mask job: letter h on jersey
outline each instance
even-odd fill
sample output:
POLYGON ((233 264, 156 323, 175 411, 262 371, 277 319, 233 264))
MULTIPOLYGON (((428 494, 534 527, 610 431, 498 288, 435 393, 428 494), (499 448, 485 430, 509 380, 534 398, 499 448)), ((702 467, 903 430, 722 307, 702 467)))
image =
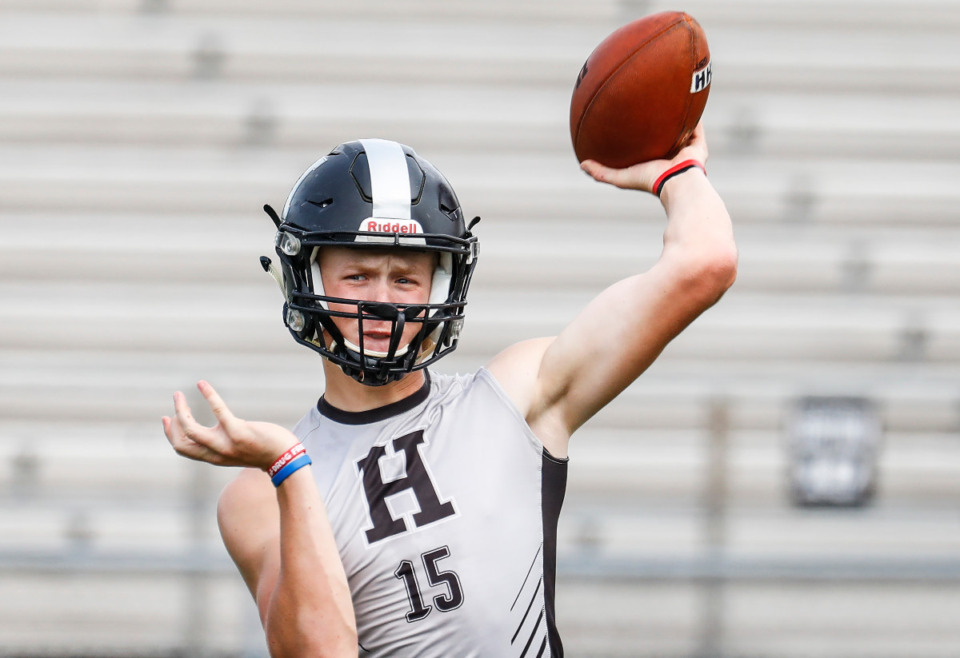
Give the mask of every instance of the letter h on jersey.
POLYGON ((366 457, 357 461, 357 467, 361 476, 373 527, 366 531, 366 539, 371 544, 409 530, 404 519, 394 519, 385 501, 389 496, 409 490, 416 498, 420 511, 412 515, 415 526, 421 527, 457 513, 451 501, 441 502, 422 458, 419 447, 424 442, 423 431, 419 430, 392 440, 394 451, 405 455, 406 475, 384 483, 379 460, 386 455, 386 446, 373 446, 366 457))

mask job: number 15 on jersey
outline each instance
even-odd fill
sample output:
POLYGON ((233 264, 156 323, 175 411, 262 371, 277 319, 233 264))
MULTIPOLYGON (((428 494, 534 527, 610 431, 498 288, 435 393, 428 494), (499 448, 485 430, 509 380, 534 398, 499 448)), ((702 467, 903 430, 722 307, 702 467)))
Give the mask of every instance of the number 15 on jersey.
POLYGON ((462 588, 458 575, 453 570, 441 571, 437 563, 450 555, 449 548, 444 546, 425 552, 421 556, 427 582, 432 587, 444 586, 446 592, 432 597, 433 605, 425 604, 421 591, 414 562, 404 559, 394 572, 394 576, 403 582, 411 608, 405 616, 407 622, 415 622, 428 617, 434 606, 441 612, 448 612, 460 607, 464 600, 462 588))

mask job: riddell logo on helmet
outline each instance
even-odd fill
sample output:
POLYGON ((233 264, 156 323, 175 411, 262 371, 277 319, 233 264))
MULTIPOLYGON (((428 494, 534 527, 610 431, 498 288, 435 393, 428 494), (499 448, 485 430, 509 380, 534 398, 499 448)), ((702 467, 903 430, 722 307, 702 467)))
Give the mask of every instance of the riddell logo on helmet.
POLYGON ((361 231, 401 234, 416 234, 423 233, 422 226, 415 220, 381 220, 374 218, 367 218, 360 226, 361 231))

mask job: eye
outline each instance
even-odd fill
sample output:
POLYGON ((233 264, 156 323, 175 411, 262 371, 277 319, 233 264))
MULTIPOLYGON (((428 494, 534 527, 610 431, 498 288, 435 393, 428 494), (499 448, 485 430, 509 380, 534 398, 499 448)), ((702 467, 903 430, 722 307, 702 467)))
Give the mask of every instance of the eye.
POLYGON ((415 276, 400 276, 396 278, 396 284, 404 286, 417 286, 421 285, 422 278, 415 276))

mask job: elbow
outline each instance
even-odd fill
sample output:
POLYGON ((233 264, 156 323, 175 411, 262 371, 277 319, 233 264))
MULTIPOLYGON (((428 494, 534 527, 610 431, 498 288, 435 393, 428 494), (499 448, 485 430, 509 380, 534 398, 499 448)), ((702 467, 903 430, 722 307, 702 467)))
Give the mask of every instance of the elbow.
POLYGON ((738 270, 738 254, 735 244, 715 246, 708 251, 688 255, 682 267, 684 287, 689 295, 701 301, 699 306, 706 308, 716 303, 735 282, 738 270))
POLYGON ((717 249, 708 260, 704 276, 712 287, 718 298, 730 288, 735 283, 737 276, 739 255, 735 244, 731 244, 722 249, 717 249))

